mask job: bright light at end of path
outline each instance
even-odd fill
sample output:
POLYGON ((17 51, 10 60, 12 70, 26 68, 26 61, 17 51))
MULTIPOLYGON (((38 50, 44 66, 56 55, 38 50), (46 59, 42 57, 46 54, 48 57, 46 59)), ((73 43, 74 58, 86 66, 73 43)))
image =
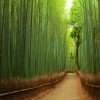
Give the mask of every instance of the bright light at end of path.
POLYGON ((65 10, 70 10, 73 4, 73 0, 67 0, 65 7, 65 10))

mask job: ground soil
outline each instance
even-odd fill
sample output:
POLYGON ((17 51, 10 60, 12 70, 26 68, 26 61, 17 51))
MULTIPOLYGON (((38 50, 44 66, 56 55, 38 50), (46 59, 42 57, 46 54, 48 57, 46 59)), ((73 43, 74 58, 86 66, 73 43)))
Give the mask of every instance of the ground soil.
POLYGON ((62 83, 58 86, 52 90, 49 90, 52 92, 44 92, 41 97, 40 95, 38 98, 32 99, 30 100, 94 100, 90 98, 88 93, 82 88, 80 80, 78 76, 74 73, 70 73, 68 74, 67 75, 62 83), (46 96, 43 96, 44 95, 46 96))

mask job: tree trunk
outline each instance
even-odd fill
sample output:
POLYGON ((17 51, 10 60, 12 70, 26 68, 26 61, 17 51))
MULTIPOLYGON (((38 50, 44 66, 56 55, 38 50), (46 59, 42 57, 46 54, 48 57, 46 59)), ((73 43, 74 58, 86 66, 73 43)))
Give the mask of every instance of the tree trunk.
POLYGON ((75 61, 77 70, 81 69, 79 68, 78 57, 78 51, 79 47, 80 46, 76 45, 76 57, 75 61))

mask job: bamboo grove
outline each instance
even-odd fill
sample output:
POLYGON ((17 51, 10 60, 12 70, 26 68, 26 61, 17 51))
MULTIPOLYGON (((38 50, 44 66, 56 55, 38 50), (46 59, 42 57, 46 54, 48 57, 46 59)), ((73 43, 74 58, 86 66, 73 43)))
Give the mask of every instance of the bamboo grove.
POLYGON ((100 64, 100 0, 79 0, 81 1, 82 13, 82 44, 80 45, 79 54, 79 63, 82 71, 84 72, 88 72, 94 74, 92 73, 96 74, 95 73, 99 74, 100 70, 100 66, 99 68, 100 64))
POLYGON ((42 75, 46 75, 47 74, 49 75, 53 73, 57 73, 61 71, 65 70, 66 64, 66 26, 65 22, 62 18, 62 14, 65 1, 63 0, 13 0, 0 0, 0 79, 4 79, 17 78, 17 77, 22 78, 30 78, 42 75))
MULTIPOLYGON (((7 79, 20 77, 21 78, 30 78, 43 75, 50 75, 54 73, 58 73, 66 69, 70 69, 74 70, 74 66, 75 62, 71 63, 70 59, 74 60, 74 50, 70 50, 75 48, 75 44, 73 44, 72 40, 68 39, 69 37, 69 32, 66 36, 66 33, 71 31, 72 30, 66 28, 68 24, 68 26, 70 26, 67 17, 68 15, 63 16, 64 12, 64 8, 67 0, 15 0, 1 0, 0 3, 0 79, 7 79), (66 16, 66 18, 63 17, 66 16)), ((81 43, 79 47, 78 53, 78 57, 79 69, 84 72, 95 73, 99 73, 100 71, 100 60, 99 62, 100 56, 100 22, 100 1, 98 0, 74 0, 74 5, 71 10, 71 14, 72 13, 70 17, 72 26, 77 24, 82 27, 80 35, 81 35, 81 43)))

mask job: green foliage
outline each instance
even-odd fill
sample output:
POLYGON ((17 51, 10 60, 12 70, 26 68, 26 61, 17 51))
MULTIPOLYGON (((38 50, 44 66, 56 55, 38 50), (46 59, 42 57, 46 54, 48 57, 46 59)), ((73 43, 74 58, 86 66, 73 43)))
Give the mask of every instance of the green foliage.
POLYGON ((79 24, 80 26, 81 22, 81 15, 82 17, 81 12, 81 5, 80 0, 73 0, 73 6, 71 7, 70 16, 70 22, 72 25, 79 24))
POLYGON ((70 37, 74 39, 75 45, 76 46, 75 49, 75 66, 78 68, 76 69, 81 69, 79 68, 78 59, 79 51, 79 47, 81 43, 81 27, 79 26, 75 26, 74 25, 73 30, 70 35, 70 37))
POLYGON ((80 26, 75 26, 74 25, 73 30, 70 35, 70 37, 74 39, 76 46, 79 46, 81 43, 81 31, 82 27, 80 26))

